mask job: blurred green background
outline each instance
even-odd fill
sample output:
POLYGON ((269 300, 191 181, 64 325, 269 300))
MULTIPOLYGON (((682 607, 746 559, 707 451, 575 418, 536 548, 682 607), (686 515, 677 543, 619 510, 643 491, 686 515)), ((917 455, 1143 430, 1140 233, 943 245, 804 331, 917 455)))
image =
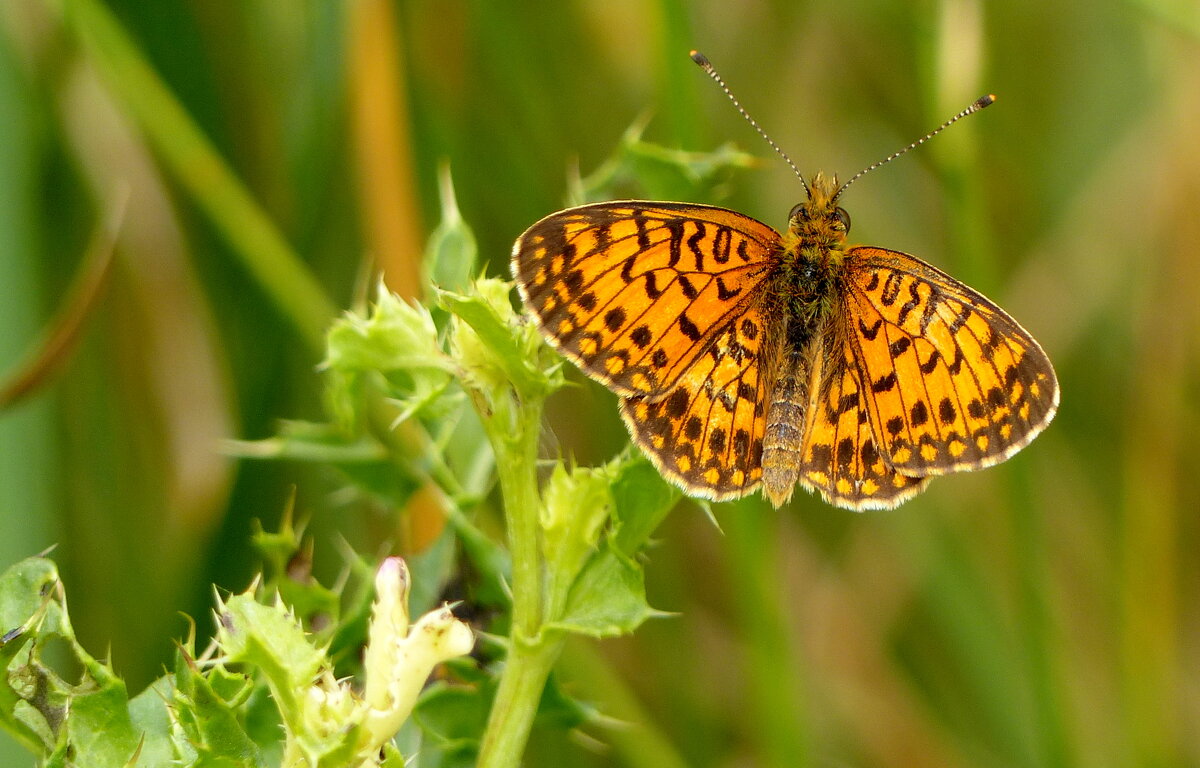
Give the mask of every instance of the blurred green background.
MULTIPOLYGON (((492 274, 506 274, 511 241, 534 220, 564 205, 570 169, 591 172, 640 116, 650 115, 647 140, 698 151, 732 140, 764 160, 700 202, 725 204, 779 227, 801 188, 686 55, 694 47, 708 54, 747 108, 808 174, 821 169, 847 176, 914 139, 986 91, 1000 96, 996 106, 856 184, 843 201, 856 223, 851 239, 915 253, 997 299, 1039 339, 1057 365, 1064 398, 1056 422, 1029 448, 997 469, 934 481, 929 491, 896 511, 856 514, 829 508, 804 492, 779 513, 754 500, 715 507, 721 533, 690 503, 669 517, 647 567, 651 604, 679 614, 563 661, 565 687, 628 724, 567 739, 536 735, 527 764, 750 766, 1177 766, 1200 765, 1200 625, 1197 541, 1200 363, 1200 4, 1186 0, 946 2, 475 2, 356 0, 3 0, 0 12, 0 374, 11 381, 64 309, 92 237, 127 197, 109 282, 56 374, 0 416, 0 564, 56 545, 80 639, 112 660, 136 691, 159 673, 190 613, 206 627, 212 587, 243 588, 257 565, 247 543, 252 518, 275 522, 293 486, 328 569, 337 570, 336 536, 372 553, 387 539, 417 545, 403 518, 341 493, 338 476, 302 465, 233 462, 218 452, 221 438, 267 438, 282 418, 321 419, 318 330, 378 267, 399 292, 414 293, 419 250, 438 219, 437 167, 450 164, 461 208, 492 274), (296 252, 312 272, 291 274, 269 258, 296 252), (205 138, 234 175, 226 179, 204 159, 205 138)), ((556 396, 545 450, 596 463, 625 442, 612 396, 591 384, 556 396)), ((28 764, 13 751, 0 764, 28 764)))

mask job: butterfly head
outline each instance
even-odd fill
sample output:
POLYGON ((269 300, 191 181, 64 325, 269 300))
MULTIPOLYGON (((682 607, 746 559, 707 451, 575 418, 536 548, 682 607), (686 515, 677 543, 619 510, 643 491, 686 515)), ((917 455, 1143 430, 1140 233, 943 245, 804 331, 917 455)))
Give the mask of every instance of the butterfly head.
POLYGON ((827 176, 819 171, 807 185, 808 200, 795 205, 789 215, 789 233, 802 241, 826 247, 837 246, 844 242, 850 228, 850 216, 844 209, 836 205, 836 199, 840 190, 835 176, 827 176))

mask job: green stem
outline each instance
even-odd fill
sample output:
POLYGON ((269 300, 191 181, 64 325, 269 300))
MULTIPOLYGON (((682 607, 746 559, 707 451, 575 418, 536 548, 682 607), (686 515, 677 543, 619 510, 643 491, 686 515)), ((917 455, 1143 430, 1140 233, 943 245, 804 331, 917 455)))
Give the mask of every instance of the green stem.
POLYGON ((499 407, 487 427, 493 445, 497 447, 497 468, 504 502, 508 535, 512 559, 513 620, 512 635, 517 644, 532 642, 539 636, 543 619, 544 584, 539 522, 540 500, 537 481, 537 438, 541 414, 541 401, 521 406, 513 396, 503 399, 513 412, 510 419, 499 407))
POLYGON ((537 445, 541 415, 541 398, 531 398, 522 404, 514 394, 506 393, 492 399, 494 412, 483 421, 497 455, 497 466, 504 502, 510 549, 513 562, 512 589, 513 600, 511 637, 505 666, 483 739, 477 765, 481 768, 514 768, 519 765, 548 675, 561 650, 562 639, 549 639, 542 633, 545 605, 544 565, 540 543, 540 500, 536 475, 537 445))
POLYGON ((548 676, 560 654, 563 644, 561 639, 533 644, 522 643, 514 636, 481 747, 477 768, 515 768, 519 766, 548 676))

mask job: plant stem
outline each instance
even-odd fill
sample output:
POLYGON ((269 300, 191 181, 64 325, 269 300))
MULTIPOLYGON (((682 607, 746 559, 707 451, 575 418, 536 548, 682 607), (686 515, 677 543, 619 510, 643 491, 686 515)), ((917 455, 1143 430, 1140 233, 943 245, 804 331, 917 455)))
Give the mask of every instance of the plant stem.
POLYGON ((483 421, 495 450, 513 564, 512 585, 512 625, 507 660, 480 749, 478 768, 513 768, 519 764, 548 675, 561 650, 562 639, 550 640, 542 633, 545 604, 544 564, 540 542, 540 501, 537 482, 537 439, 541 416, 541 397, 531 397, 523 402, 514 394, 506 393, 492 399, 494 412, 483 421))
POLYGON ((514 628, 514 641, 509 650, 506 663, 481 746, 477 768, 516 768, 520 762, 547 678, 562 649, 563 641, 559 639, 530 644, 517 641, 514 628))
POLYGON ((531 642, 539 634, 543 618, 543 565, 540 544, 539 512, 540 508, 536 471, 536 441, 541 411, 540 403, 522 409, 513 402, 518 414, 517 420, 497 418, 490 429, 507 429, 509 423, 516 423, 515 433, 495 435, 493 441, 503 443, 506 449, 497 452, 498 471, 504 502, 508 535, 513 563, 513 608, 512 635, 517 644, 531 642))

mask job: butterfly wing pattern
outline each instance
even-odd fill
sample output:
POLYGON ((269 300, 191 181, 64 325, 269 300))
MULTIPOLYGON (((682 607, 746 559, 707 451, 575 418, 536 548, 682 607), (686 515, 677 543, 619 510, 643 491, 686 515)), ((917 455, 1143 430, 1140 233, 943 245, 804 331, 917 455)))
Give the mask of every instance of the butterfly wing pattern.
POLYGON ((816 335, 820 349, 810 360, 815 396, 806 410, 798 481, 837 506, 853 509, 892 508, 922 491, 932 476, 983 468, 1006 460, 1036 436, 1051 420, 1058 404, 1058 386, 1051 363, 1035 340, 1011 317, 985 297, 937 269, 901 252, 860 246, 846 252, 840 292, 825 329, 816 335))
POLYGON ((831 504, 854 510, 894 507, 924 489, 932 476, 986 467, 1009 458, 1047 426, 1057 408, 1059 392, 1052 365, 1036 341, 1004 311, 977 292, 912 256, 872 246, 841 249, 849 219, 836 207, 836 182, 818 174, 810 186, 810 202, 794 210, 787 238, 752 218, 724 209, 693 204, 628 201, 587 205, 552 214, 532 226, 513 246, 513 272, 522 298, 550 342, 584 371, 622 397, 621 414, 633 438, 665 476, 692 495, 721 500, 743 496, 761 487, 776 505, 784 503, 796 483, 818 492, 831 504), (768 482, 763 486, 764 442, 770 455, 768 482))
POLYGON ((848 339, 850 334, 843 315, 834 314, 829 321, 832 326, 826 334, 816 336, 818 349, 813 356, 811 375, 816 396, 806 407, 798 479, 801 485, 818 492, 830 503, 847 509, 892 508, 923 490, 928 483, 928 479, 902 473, 895 468, 882 448, 868 406, 871 390, 862 383, 870 380, 861 372, 848 339))
POLYGON ((722 327, 706 350, 665 395, 657 399, 645 397, 625 398, 620 412, 636 442, 646 452, 660 472, 693 495, 720 501, 740 497, 756 489, 762 480, 761 454, 767 414, 768 380, 778 348, 777 337, 760 308, 756 305, 722 327))
POLYGON ((757 487, 765 411, 760 359, 765 341, 774 338, 761 313, 761 284, 774 260, 780 237, 772 228, 724 208, 670 203, 615 202, 581 206, 550 215, 530 228, 514 245, 513 269, 522 298, 551 343, 589 375, 622 396, 622 415, 634 439, 664 475, 694 495, 720 500, 744 495, 757 487))
POLYGON ((1004 461, 1023 447, 1050 422, 1058 405, 1059 390, 1051 362, 1034 339, 1012 318, 987 298, 937 269, 906 254, 878 248, 858 247, 847 252, 845 311, 846 334, 863 389, 872 430, 890 465, 904 475, 924 477, 983 468, 1004 461))
POLYGON ((713 341, 753 301, 779 237, 771 228, 723 208, 671 203, 614 202, 581 206, 553 214, 536 223, 517 240, 513 254, 513 269, 521 296, 551 343, 585 372, 621 396, 659 397, 671 388, 713 341))

